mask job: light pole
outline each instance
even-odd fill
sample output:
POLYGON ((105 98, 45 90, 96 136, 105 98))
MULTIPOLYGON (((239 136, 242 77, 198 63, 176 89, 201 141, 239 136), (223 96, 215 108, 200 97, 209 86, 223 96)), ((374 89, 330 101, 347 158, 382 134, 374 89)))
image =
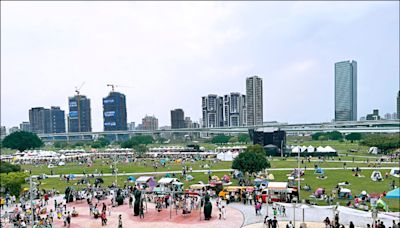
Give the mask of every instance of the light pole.
POLYGON ((31 223, 33 228, 34 222, 34 216, 33 212, 34 214, 33 203, 33 189, 32 176, 30 176, 30 193, 31 209, 31 223))

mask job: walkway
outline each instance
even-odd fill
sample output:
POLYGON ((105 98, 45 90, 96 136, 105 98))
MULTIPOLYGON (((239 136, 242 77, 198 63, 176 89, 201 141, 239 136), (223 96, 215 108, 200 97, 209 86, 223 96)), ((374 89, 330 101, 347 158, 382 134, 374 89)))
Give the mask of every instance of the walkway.
MULTIPOLYGON (((164 171, 160 172, 148 172, 128 173, 118 173, 119 176, 143 175, 154 175, 172 173, 181 173, 181 171, 164 171)), ((389 170, 395 167, 361 167, 362 170, 389 170)), ((295 168, 269 168, 266 170, 271 171, 291 171, 295 168)), ((230 172, 234 170, 232 169, 218 169, 214 170, 211 170, 211 172, 230 172)), ((328 168, 324 168, 324 170, 343 170, 343 168, 341 167, 332 167, 328 168)), ((210 170, 193 170, 193 173, 206 173, 210 170)), ((58 178, 61 176, 57 175, 49 175, 46 177, 51 178, 58 178)), ((110 173, 104 173, 103 176, 115 176, 114 174, 110 173)), ((82 177, 85 175, 81 174, 72 174, 78 177, 82 177)), ((346 169, 348 170, 357 167, 353 167, 347 166, 346 169)), ((37 177, 37 175, 32 175, 32 177, 37 177)), ((100 176, 100 174, 98 174, 94 176, 100 176)), ((67 174, 71 174, 73 173, 69 173, 67 174)))
MULTIPOLYGON (((188 227, 193 228, 207 228, 211 227, 222 228, 239 228, 242 226, 244 218, 241 212, 233 208, 227 208, 227 220, 218 220, 218 211, 213 201, 212 218, 208 221, 204 220, 204 214, 202 210, 193 210, 191 214, 185 215, 182 214, 182 210, 164 209, 160 212, 157 212, 153 203, 147 203, 147 211, 145 211, 143 220, 133 214, 133 208, 129 208, 127 201, 126 199, 124 205, 111 208, 111 216, 107 213, 108 222, 106 227, 118 227, 118 215, 122 214, 123 223, 123 227, 130 227, 153 228, 157 227, 168 228, 184 228, 188 227)), ((101 227, 101 219, 95 219, 89 215, 89 208, 87 203, 84 199, 83 201, 77 201, 67 204, 67 211, 72 211, 73 207, 77 210, 80 216, 71 218, 71 227, 78 228, 94 228, 101 227)), ((63 221, 60 219, 54 218, 54 227, 63 227, 63 221)), ((54 209, 54 197, 49 200, 48 212, 52 209, 54 209)), ((103 201, 108 205, 111 200, 104 200, 99 202, 97 207, 101 210, 103 201)), ((60 196, 56 198, 60 203, 62 199, 60 196)), ((4 227, 11 227, 9 223, 4 227)), ((2 214, 5 212, 2 209, 2 214)), ((47 215, 45 213, 42 217, 47 215)))
MULTIPOLYGON (((298 203, 295 209, 292 204, 281 203, 281 205, 284 205, 286 209, 286 216, 278 215, 277 216, 278 221, 291 221, 296 220, 295 226, 298 227, 301 221, 314 222, 320 223, 328 216, 332 221, 333 217, 333 211, 332 206, 300 206, 298 203), (304 219, 303 216, 303 208, 304 210, 304 219)), ((245 217, 244 226, 251 225, 249 224, 263 223, 265 217, 268 212, 268 216, 273 216, 272 204, 268 207, 263 203, 262 210, 262 216, 255 216, 255 210, 254 205, 245 205, 242 203, 233 203, 228 205, 228 207, 231 207, 241 211, 245 217)), ((372 223, 371 212, 365 212, 340 206, 338 209, 340 217, 340 222, 346 225, 348 225, 351 220, 357 226, 362 227, 366 227, 367 223, 372 223)), ((400 218, 400 214, 396 213, 379 213, 378 218, 385 223, 386 227, 391 226, 393 220, 399 221, 400 218)), ((261 227, 259 226, 253 226, 256 227, 261 227)))

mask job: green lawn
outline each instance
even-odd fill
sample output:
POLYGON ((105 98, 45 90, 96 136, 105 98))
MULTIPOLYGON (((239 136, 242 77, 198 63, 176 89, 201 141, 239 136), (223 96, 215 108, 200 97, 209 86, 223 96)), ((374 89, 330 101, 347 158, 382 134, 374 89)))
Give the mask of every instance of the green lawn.
MULTIPOLYGON (((77 163, 69 163, 65 166, 60 166, 53 168, 54 174, 67 174, 69 173, 80 174, 84 171, 87 173, 94 173, 97 168, 98 173, 99 172, 103 171, 103 173, 111 173, 110 165, 108 165, 99 160, 95 160, 92 167, 88 167, 85 165, 81 165, 77 163)), ((120 174, 126 173, 145 172, 152 172, 156 170, 152 166, 153 162, 147 161, 145 166, 141 163, 136 162, 130 163, 123 163, 119 162, 117 165, 120 174)), ((193 163, 191 162, 185 164, 188 166, 192 166, 193 170, 204 169, 200 167, 208 163, 211 169, 230 169, 232 162, 223 162, 213 163, 210 161, 197 161, 193 163)), ((43 173, 50 174, 51 170, 45 165, 34 166, 32 165, 22 165, 22 169, 31 170, 34 175, 43 173)), ((158 167, 156 171, 177 171, 182 170, 182 164, 172 163, 174 162, 169 162, 165 168, 161 166, 160 162, 158 162, 158 167)), ((112 162, 108 159, 102 160, 112 162)))

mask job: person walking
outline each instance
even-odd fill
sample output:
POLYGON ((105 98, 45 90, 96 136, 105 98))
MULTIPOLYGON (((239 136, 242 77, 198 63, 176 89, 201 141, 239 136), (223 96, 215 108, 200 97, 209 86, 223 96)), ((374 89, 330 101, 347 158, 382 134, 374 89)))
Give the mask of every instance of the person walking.
POLYGON ((276 216, 274 216, 274 219, 272 221, 272 228, 278 228, 279 226, 278 222, 276 218, 276 216))
POLYGON ((352 221, 350 221, 349 228, 355 228, 355 227, 352 221))
POLYGON ((123 227, 122 224, 122 216, 123 215, 119 214, 118 227, 118 228, 122 228, 123 227))
POLYGON ((106 211, 103 211, 101 214, 102 227, 103 226, 105 226, 107 224, 106 211))
POLYGON ((67 226, 70 227, 71 221, 71 216, 69 210, 68 213, 66 220, 67 222, 67 226))

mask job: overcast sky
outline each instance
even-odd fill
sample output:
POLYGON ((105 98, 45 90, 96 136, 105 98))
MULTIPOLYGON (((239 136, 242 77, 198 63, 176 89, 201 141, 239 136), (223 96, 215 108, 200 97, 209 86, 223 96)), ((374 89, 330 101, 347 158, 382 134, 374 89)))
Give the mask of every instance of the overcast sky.
POLYGON ((382 114, 395 112, 396 96, 399 86, 399 2, 229 2, 35 2, 7 2, 1 1, 1 125, 11 127, 29 119, 28 109, 38 106, 59 106, 67 112, 67 98, 74 95, 75 87, 85 83, 80 92, 91 99, 93 131, 102 130, 102 98, 110 92, 109 83, 131 87, 122 87, 115 89, 127 95, 128 122, 139 122, 147 114, 157 116, 160 126, 170 125, 170 109, 182 108, 186 115, 197 121, 201 116, 201 96, 212 94, 223 95, 230 92, 245 92, 245 78, 256 74, 263 78, 264 94, 264 121, 277 121, 293 123, 331 121, 334 117, 334 62, 352 59, 358 61, 358 118, 378 108, 382 114))

